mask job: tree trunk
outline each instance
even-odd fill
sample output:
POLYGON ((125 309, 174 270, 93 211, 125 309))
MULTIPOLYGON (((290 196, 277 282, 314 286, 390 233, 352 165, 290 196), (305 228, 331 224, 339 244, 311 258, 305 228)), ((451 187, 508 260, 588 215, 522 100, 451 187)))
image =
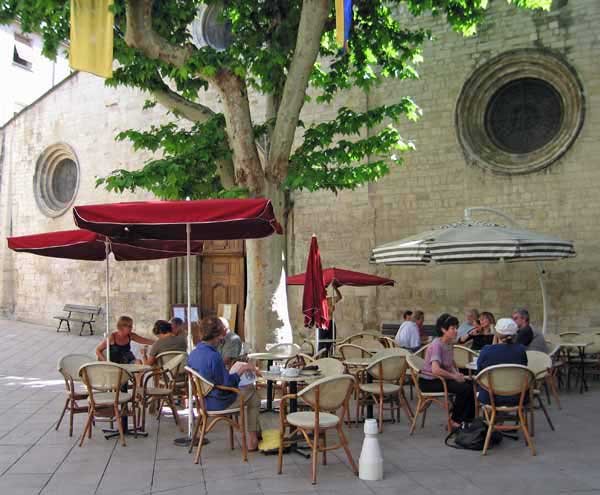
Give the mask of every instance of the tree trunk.
MULTIPOLYGON (((292 330, 288 315, 286 278, 284 257, 287 232, 282 235, 275 234, 267 238, 256 240, 250 240, 246 241, 247 253, 247 295, 245 315, 245 338, 255 352, 264 351, 266 343, 292 342, 292 330)), ((266 183, 263 191, 265 196, 272 201, 277 219, 284 222, 284 193, 274 184, 266 183)))

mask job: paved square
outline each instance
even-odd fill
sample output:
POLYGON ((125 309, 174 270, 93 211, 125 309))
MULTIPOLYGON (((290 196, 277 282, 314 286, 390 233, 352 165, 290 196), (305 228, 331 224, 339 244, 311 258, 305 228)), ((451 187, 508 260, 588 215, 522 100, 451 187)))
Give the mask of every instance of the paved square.
MULTIPOLYGON (((409 438, 406 418, 399 424, 386 423, 384 433, 379 437, 385 460, 385 479, 380 482, 364 482, 353 476, 347 465, 342 452, 329 454, 329 466, 319 466, 318 485, 311 486, 309 461, 296 454, 285 455, 283 476, 276 475, 276 457, 251 452, 248 463, 242 463, 239 450, 229 451, 226 430, 220 429, 209 435, 211 442, 203 451, 203 465, 194 465, 186 449, 173 445, 173 439, 181 435, 170 417, 164 417, 159 424, 153 417, 148 418, 148 438, 129 438, 125 448, 114 440, 106 441, 97 427, 82 448, 76 446, 86 415, 76 415, 74 437, 69 438, 67 421, 57 432, 54 428, 64 402, 64 384, 55 367, 59 357, 72 352, 92 353, 99 338, 56 333, 53 328, 0 320, 0 495, 142 494, 193 495, 237 493, 241 495, 266 494, 433 494, 511 494, 600 493, 600 428, 598 424, 600 405, 600 387, 597 381, 590 381, 590 391, 583 395, 562 392, 563 409, 559 411, 553 403, 549 410, 557 430, 551 432, 542 414, 536 414, 536 457, 531 456, 523 441, 506 440, 484 458, 477 452, 458 451, 444 446, 443 420, 439 411, 432 407, 425 428, 409 438)), ((358 460, 362 439, 362 427, 348 430, 354 456, 358 460)), ((266 427, 277 424, 275 414, 263 414, 260 419, 266 427)))

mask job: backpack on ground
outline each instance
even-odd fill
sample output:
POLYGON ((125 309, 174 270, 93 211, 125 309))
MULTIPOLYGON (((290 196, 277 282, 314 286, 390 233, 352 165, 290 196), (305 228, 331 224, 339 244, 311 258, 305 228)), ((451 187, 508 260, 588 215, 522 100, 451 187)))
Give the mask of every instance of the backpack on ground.
MULTIPOLYGON (((483 451, 483 449, 488 428, 487 424, 481 418, 476 418, 472 423, 464 423, 459 427, 453 430, 445 439, 445 444, 451 447, 459 449, 483 451), (449 441, 453 439, 452 443, 449 441)), ((502 436, 498 431, 493 431, 492 434, 489 447, 499 444, 502 440, 502 436)))

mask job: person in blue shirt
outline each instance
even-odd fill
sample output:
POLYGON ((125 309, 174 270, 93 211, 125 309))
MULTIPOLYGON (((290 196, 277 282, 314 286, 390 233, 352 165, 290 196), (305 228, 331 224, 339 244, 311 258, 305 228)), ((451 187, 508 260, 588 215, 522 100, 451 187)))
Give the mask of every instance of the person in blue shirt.
MULTIPOLYGON (((188 359, 188 365, 195 370, 205 379, 216 385, 237 388, 240 382, 240 376, 247 372, 257 373, 257 369, 253 364, 239 362, 234 365, 231 373, 227 370, 222 357, 218 350, 219 345, 225 337, 226 329, 221 321, 215 317, 206 317, 200 323, 200 341, 191 353, 188 359)), ((258 446, 258 433, 260 429, 258 416, 259 414, 260 400, 254 386, 241 387, 239 392, 243 395, 246 406, 246 412, 248 439, 247 445, 249 450, 256 450, 258 446)), ((230 408, 239 407, 238 393, 214 389, 205 397, 207 410, 222 410, 230 408)))
MULTIPOLYGON (((498 339, 498 344, 485 346, 482 350, 477 360, 478 373, 487 368, 495 365, 506 364, 515 364, 527 366, 528 362, 525 346, 516 342, 516 335, 519 329, 516 323, 511 318, 501 318, 497 323, 495 329, 498 339)), ((520 396, 515 394, 515 396, 494 398, 497 406, 514 406, 518 404, 520 396)), ((481 403, 486 404, 490 404, 490 400, 488 392, 478 387, 478 398, 481 403)))

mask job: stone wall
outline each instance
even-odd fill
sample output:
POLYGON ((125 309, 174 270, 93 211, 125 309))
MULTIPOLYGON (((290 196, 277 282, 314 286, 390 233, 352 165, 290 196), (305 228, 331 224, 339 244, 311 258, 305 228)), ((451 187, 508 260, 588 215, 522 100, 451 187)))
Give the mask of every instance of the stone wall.
MULTIPOLYGON (((393 170, 387 178, 356 191, 338 194, 296 194, 290 255, 291 271, 303 271, 311 233, 318 233, 324 266, 337 265, 391 277, 397 281, 396 287, 362 289, 342 288, 345 299, 338 307, 336 316, 341 336, 375 326, 381 321, 399 319, 406 308, 425 310, 427 323, 433 323, 440 313, 448 311, 463 318, 464 309, 474 307, 493 312, 498 317, 508 315, 517 305, 530 308, 534 326, 542 327, 541 293, 534 264, 513 264, 412 267, 369 266, 368 260, 371 247, 461 219, 464 207, 483 206, 498 208, 512 216, 524 227, 576 241, 577 258, 545 264, 550 308, 548 329, 552 332, 600 327, 600 315, 597 310, 600 257, 596 246, 600 233, 596 219, 600 211, 600 201, 596 188, 600 179, 598 131, 600 117, 597 110, 600 93, 600 66, 596 63, 600 38, 596 27, 600 19, 600 3, 593 0, 557 2, 562 6, 549 13, 529 13, 508 6, 502 1, 490 2, 489 18, 473 38, 464 38, 450 31, 441 20, 427 20, 423 23, 432 30, 436 40, 426 45, 419 81, 390 82, 372 91, 367 104, 371 106, 389 102, 406 95, 413 96, 425 112, 418 124, 408 123, 402 126, 403 135, 416 143, 417 151, 405 155, 405 166, 393 170), (463 84, 477 67, 503 52, 519 48, 534 48, 548 50, 566 60, 576 71, 584 89, 586 104, 585 123, 575 143, 562 158, 541 172, 516 176, 500 176, 466 163, 455 130, 455 107, 463 84)), ((301 289, 290 289, 290 308, 301 305, 301 289)), ((291 311, 295 328, 301 328, 301 314, 291 311)), ((499 218, 478 214, 475 218, 503 223, 499 218)))
MULTIPOLYGON (((95 178, 118 168, 139 168, 150 155, 134 153, 128 142, 115 142, 114 137, 119 131, 131 128, 145 128, 152 123, 166 120, 164 109, 141 111, 145 96, 139 92, 122 89, 116 90, 105 87, 104 80, 81 72, 72 76, 2 129, 0 136, 3 144, 0 162, 2 178, 0 193, 1 231, 3 237, 75 228, 70 208, 63 216, 51 218, 43 214, 35 202, 33 181, 37 159, 46 147, 59 142, 69 144, 77 156, 80 169, 80 183, 74 204, 86 204, 151 198, 148 193, 115 195, 95 186, 95 178)), ((99 262, 53 259, 22 253, 12 253, 2 241, 0 251, 2 267, 2 301, 0 307, 3 313, 24 321, 54 325, 53 315, 60 314, 65 303, 105 306, 105 263, 99 262)), ((138 331, 149 332, 154 320, 167 315, 167 261, 145 262, 116 262, 112 256, 110 261, 111 303, 111 320, 125 313, 133 317, 138 331)), ((105 323, 103 314, 95 328, 101 333, 105 323)))

